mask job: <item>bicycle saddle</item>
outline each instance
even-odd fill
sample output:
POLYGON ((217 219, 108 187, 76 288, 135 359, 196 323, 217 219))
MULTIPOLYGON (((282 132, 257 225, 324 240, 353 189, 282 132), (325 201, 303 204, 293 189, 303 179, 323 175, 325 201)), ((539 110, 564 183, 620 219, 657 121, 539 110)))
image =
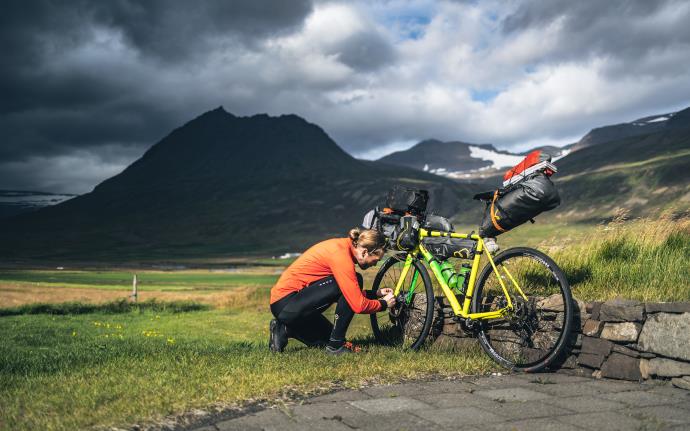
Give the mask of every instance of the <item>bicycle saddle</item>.
POLYGON ((494 194, 495 190, 490 190, 492 191, 488 191, 476 194, 473 197, 474 200, 485 201, 489 202, 492 201, 494 194))

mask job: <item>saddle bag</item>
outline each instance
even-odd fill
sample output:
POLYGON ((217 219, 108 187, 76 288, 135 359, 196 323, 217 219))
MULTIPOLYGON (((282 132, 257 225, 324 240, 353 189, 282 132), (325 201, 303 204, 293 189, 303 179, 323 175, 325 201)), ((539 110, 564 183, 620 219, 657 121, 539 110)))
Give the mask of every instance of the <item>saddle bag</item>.
POLYGON ((516 227, 528 221, 533 222, 533 218, 543 212, 556 208, 560 203, 560 198, 558 192, 549 177, 543 173, 538 172, 504 189, 499 189, 495 191, 491 200, 487 205, 480 227, 479 234, 483 237, 495 237, 516 227))

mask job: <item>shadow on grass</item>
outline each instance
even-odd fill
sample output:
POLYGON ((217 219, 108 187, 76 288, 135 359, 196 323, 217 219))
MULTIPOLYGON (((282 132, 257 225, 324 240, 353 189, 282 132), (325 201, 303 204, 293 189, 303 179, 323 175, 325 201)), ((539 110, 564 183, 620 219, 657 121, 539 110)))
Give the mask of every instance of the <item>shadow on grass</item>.
POLYGON ((69 302, 53 304, 45 303, 28 304, 16 307, 8 308, 0 308, 0 317, 9 316, 40 314, 63 315, 97 313, 95 312, 115 314, 126 313, 136 311, 166 311, 175 313, 180 312, 201 311, 211 309, 209 305, 199 303, 190 301, 172 301, 166 302, 156 301, 155 299, 134 303, 122 298, 121 300, 99 304, 92 304, 77 302, 69 302))
POLYGON ((584 266, 578 267, 569 267, 563 268, 566 278, 571 286, 581 283, 586 282, 591 280, 593 276, 591 268, 584 266))

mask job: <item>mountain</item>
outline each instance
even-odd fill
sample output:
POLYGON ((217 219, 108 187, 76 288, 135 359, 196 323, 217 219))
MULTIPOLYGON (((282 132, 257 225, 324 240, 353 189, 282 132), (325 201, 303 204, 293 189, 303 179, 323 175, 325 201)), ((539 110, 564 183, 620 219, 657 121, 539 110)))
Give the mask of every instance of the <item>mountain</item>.
MULTIPOLYGON (((495 175, 499 170, 511 167, 520 162, 527 153, 535 149, 522 153, 514 153, 498 150, 492 144, 474 144, 457 141, 445 142, 433 139, 429 139, 420 142, 408 150, 395 152, 379 159, 380 162, 409 167, 456 179, 475 179, 495 175)), ((549 146, 537 147, 557 159, 569 153, 569 147, 561 148, 549 146)))
POLYGON ((560 191, 563 203, 556 216, 563 219, 587 221, 611 217, 620 207, 630 211, 632 216, 652 215, 664 210, 681 213, 690 209, 690 108, 674 114, 659 127, 649 128, 650 133, 636 135, 610 141, 603 144, 584 147, 562 158, 558 164, 559 171, 553 178, 560 191))
POLYGON ((77 196, 73 194, 58 194, 36 191, 26 191, 0 190, 0 219, 6 218, 42 208, 47 206, 54 205, 77 196))
POLYGON ((452 215, 472 193, 468 185, 460 185, 441 177, 408 168, 358 160, 348 155, 320 128, 294 115, 237 117, 219 108, 202 115, 170 133, 121 173, 99 184, 93 191, 57 205, 10 219, 0 226, 0 256, 19 258, 60 258, 112 260, 301 251, 310 244, 328 237, 345 235, 348 229, 359 224, 365 211, 384 202, 387 191, 394 183, 425 188, 431 191, 430 207, 439 214, 452 215))
POLYGON ((606 142, 620 140, 625 138, 653 133, 665 129, 670 122, 672 128, 673 123, 672 119, 678 113, 674 112, 660 115, 654 115, 638 119, 631 122, 605 126, 593 129, 589 132, 572 147, 574 151, 587 147, 600 144, 606 142))

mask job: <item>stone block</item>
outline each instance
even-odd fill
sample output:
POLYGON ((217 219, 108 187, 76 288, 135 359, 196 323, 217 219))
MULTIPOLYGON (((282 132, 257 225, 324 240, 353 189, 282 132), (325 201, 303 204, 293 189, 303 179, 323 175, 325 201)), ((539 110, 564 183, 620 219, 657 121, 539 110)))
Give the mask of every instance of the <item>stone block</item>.
POLYGON ((599 320, 599 316, 601 307, 603 303, 603 302, 596 301, 591 303, 592 304, 591 309, 587 310, 590 314, 590 319, 595 320, 599 320))
POLYGON ((591 368, 600 368, 602 364, 606 357, 607 356, 597 354, 585 353, 581 353, 577 359, 577 364, 583 366, 591 368))
POLYGON ((564 312, 564 304, 562 296, 559 294, 555 294, 542 299, 537 302, 537 308, 543 311, 560 312, 564 312))
POLYGON ((629 348, 629 349, 637 351, 639 355, 639 357, 647 359, 650 359, 656 357, 657 355, 653 353, 644 351, 637 343, 629 343, 631 344, 626 344, 625 347, 629 348))
POLYGON ((665 302, 661 303, 645 303, 645 309, 647 313, 657 313, 661 312, 670 313, 681 313, 690 312, 690 302, 665 302))
POLYGON ((644 321, 644 304, 638 301, 619 299, 615 299, 604 302, 601 306, 598 320, 609 322, 644 321))
POLYGON ((596 337, 600 334, 604 324, 604 322, 589 319, 585 321, 582 331, 583 334, 587 336, 596 337))
POLYGON ((636 342, 640 333, 642 326, 640 323, 632 322, 623 322, 621 323, 605 323, 602 331, 599 337, 609 340, 623 342, 636 342))
POLYGON ((648 374, 663 377, 674 377, 690 375, 690 363, 664 358, 654 358, 649 360, 648 361, 648 374))
POLYGON ((675 378, 671 379, 671 383, 676 387, 690 391, 690 376, 685 376, 681 378, 675 378))
POLYGON ((451 321, 449 322, 444 322, 443 328, 442 329, 442 333, 446 335, 458 335, 458 324, 455 322, 451 321))
POLYGON ((582 353, 595 354, 603 356, 607 356, 610 352, 612 348, 613 344, 611 341, 603 339, 593 337, 589 337, 585 336, 582 340, 582 345, 581 349, 582 353))
POLYGON ((673 358, 690 361, 690 313, 675 314, 657 313, 649 316, 643 327, 638 341, 638 345, 641 350, 650 352, 673 358))
POLYGON ((587 302, 585 306, 585 309, 587 313, 592 313, 592 311, 596 302, 587 302))
POLYGON ((612 378, 616 379, 637 381, 641 379, 640 364, 640 360, 629 356, 614 352, 608 358, 601 367, 601 373, 602 377, 612 378))
POLYGON ((557 366, 562 369, 572 369, 577 368, 578 364, 577 363, 577 358, 579 358, 575 355, 569 355, 568 357, 563 360, 564 361, 557 366))
POLYGON ((640 370, 641 378, 646 380, 650 378, 651 376, 649 372, 649 360, 647 359, 641 358, 640 361, 640 370))
POLYGON ((432 406, 412 398, 402 397, 392 398, 387 398, 375 399, 356 401, 350 401, 349 404, 371 414, 381 414, 411 410, 429 410, 433 408, 432 406))
POLYGON ((612 352, 616 352, 619 353, 635 358, 640 358, 641 356, 640 352, 624 346, 616 344, 615 343, 612 347, 612 352))

